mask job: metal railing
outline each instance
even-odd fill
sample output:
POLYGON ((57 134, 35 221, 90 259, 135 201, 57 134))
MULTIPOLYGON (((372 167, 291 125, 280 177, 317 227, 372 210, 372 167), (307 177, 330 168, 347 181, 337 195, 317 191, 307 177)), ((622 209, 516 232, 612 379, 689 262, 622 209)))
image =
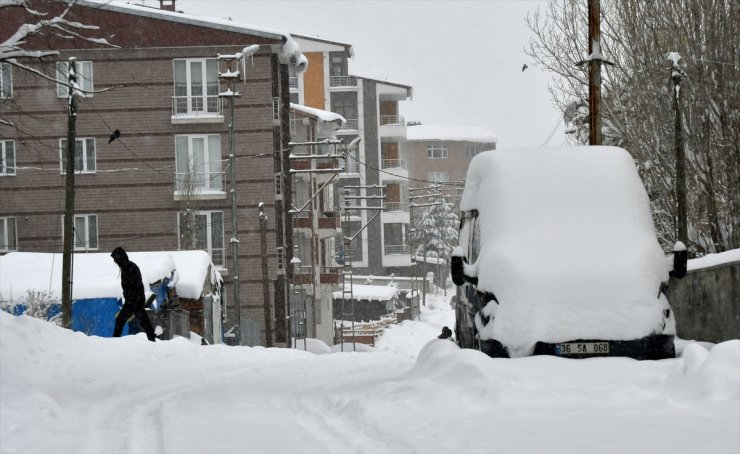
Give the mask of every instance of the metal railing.
POLYGON ((330 76, 330 87, 353 87, 357 86, 357 81, 356 77, 352 76, 330 76))
POLYGON ((389 202, 386 201, 384 204, 386 211, 408 211, 409 209, 409 203, 407 202, 397 202, 393 201, 389 202))
MULTIPOLYGON (((360 163, 350 159, 351 160, 347 160, 346 164, 343 165, 343 173, 360 173, 360 163)), ((341 161, 339 162, 343 162, 345 161, 341 161)))
POLYGON ((381 163, 382 169, 393 168, 400 168, 407 169, 407 161, 402 159, 382 159, 381 163))
POLYGON ((384 251, 385 255, 410 255, 410 245, 384 245, 384 251))
POLYGON ((403 116, 395 115, 381 115, 380 120, 380 125, 404 125, 405 120, 403 116))
POLYGON ((357 130, 358 128, 358 119, 347 119, 345 124, 346 125, 339 129, 350 130, 357 130))
POLYGON ((181 172, 175 174, 175 189, 177 193, 182 194, 190 193, 197 195, 204 191, 223 191, 223 176, 221 172, 181 172))
POLYGON ((223 111, 223 104, 218 95, 209 95, 207 96, 172 96, 172 102, 173 116, 190 116, 221 115, 223 111))

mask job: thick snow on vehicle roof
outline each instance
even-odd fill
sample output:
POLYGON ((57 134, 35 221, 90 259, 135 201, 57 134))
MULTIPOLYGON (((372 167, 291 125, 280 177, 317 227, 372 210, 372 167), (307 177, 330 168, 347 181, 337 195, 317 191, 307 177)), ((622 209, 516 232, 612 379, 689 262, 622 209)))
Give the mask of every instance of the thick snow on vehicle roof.
POLYGON ((500 304, 493 323, 487 326, 481 337, 497 339, 509 347, 513 357, 531 353, 536 341, 557 342, 580 339, 607 339, 618 340, 639 338, 663 330, 663 303, 658 303, 660 284, 668 280, 667 260, 657 241, 647 195, 629 153, 617 147, 565 147, 542 149, 501 150, 479 154, 471 162, 461 203, 462 210, 479 210, 480 248, 479 260, 469 269, 479 277, 478 290, 493 292, 500 304))

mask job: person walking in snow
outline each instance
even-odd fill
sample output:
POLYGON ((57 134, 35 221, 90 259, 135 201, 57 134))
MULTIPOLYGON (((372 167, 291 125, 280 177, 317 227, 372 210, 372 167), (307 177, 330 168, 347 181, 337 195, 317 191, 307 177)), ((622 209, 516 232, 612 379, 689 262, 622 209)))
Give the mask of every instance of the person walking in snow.
POLYGON ((113 337, 120 337, 124 326, 134 315, 150 341, 155 342, 155 332, 145 311, 145 296, 142 278, 139 268, 134 262, 130 261, 126 252, 121 247, 117 247, 112 251, 111 256, 120 269, 121 284, 123 292, 124 302, 123 307, 116 316, 113 337))

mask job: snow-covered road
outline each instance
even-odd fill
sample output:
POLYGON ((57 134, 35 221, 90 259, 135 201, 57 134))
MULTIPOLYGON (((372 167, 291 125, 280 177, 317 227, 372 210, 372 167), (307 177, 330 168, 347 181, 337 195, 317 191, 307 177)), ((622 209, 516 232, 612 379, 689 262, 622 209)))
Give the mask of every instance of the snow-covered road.
POLYGON ((389 330, 372 351, 316 354, 299 350, 202 346, 183 338, 151 345, 143 335, 112 339, 86 337, 35 319, 0 314, 0 452, 129 453, 208 453, 213 452, 326 453, 611 452, 740 453, 740 340, 719 344, 710 350, 697 343, 687 344, 682 358, 654 362, 615 358, 578 360, 544 357, 494 361, 475 351, 458 349, 452 342, 435 339, 442 324, 451 324, 452 313, 440 307, 425 312, 421 321, 408 321, 389 330))

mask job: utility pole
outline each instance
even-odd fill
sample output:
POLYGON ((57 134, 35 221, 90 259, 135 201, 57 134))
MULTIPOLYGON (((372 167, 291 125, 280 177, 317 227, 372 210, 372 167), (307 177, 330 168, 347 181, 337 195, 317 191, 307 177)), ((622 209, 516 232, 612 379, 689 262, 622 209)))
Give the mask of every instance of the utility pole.
POLYGON ((264 205, 261 201, 258 206, 258 212, 260 227, 261 251, 261 264, 263 291, 263 302, 265 325, 265 329, 266 347, 273 347, 272 325, 273 323, 272 316, 272 307, 270 299, 268 273, 267 248, 267 239, 266 235, 267 217, 264 211, 264 205))
POLYGON ((677 240, 681 241, 688 246, 688 209, 687 194, 686 171, 686 155, 684 141, 681 100, 681 83, 686 74, 678 64, 681 57, 677 52, 672 52, 667 55, 667 59, 672 62, 671 71, 671 80, 673 84, 673 104, 675 115, 674 119, 675 147, 675 173, 676 185, 675 189, 677 202, 676 225, 677 240))
POLYGON ((343 226, 343 240, 345 255, 345 269, 342 273, 342 292, 340 337, 341 351, 344 351, 344 322, 346 318, 345 309, 345 303, 348 298, 351 302, 351 326, 353 350, 356 351, 355 328, 355 322, 356 314, 353 290, 353 279, 351 246, 356 237, 361 234, 380 213, 385 210, 386 185, 359 185, 357 186, 344 186, 345 194, 344 206, 345 222, 343 226), (352 234, 350 223, 350 211, 377 211, 375 215, 364 225, 356 233, 352 234), (378 201, 379 205, 368 206, 367 202, 378 201), (352 190, 356 190, 358 195, 349 195, 352 190), (357 201, 357 206, 352 206, 351 200, 357 201), (376 193, 368 194, 368 190, 376 193))
POLYGON ((232 232, 230 240, 232 251, 232 265, 233 303, 235 310, 235 321, 236 325, 235 336, 236 344, 240 346, 242 341, 241 324, 241 313, 239 287, 238 246, 239 242, 238 235, 237 209, 236 196, 236 172, 234 126, 234 99, 241 96, 239 92, 235 92, 235 82, 241 77, 238 67, 238 62, 256 53, 259 49, 259 45, 253 45, 244 48, 241 52, 229 55, 218 55, 219 62, 224 61, 228 66, 226 72, 219 72, 219 79, 228 83, 227 91, 219 93, 219 98, 225 98, 229 100, 229 161, 232 232), (238 68, 232 72, 231 63, 236 62, 238 68))
POLYGON ((65 205, 62 274, 62 303, 61 307, 62 317, 62 326, 70 329, 72 312, 72 301, 73 279, 72 273, 73 263, 74 221, 75 184, 76 124, 77 111, 76 98, 77 77, 76 72, 76 60, 73 56, 68 59, 68 128, 66 141, 65 182, 65 205))
POLYGON ((600 40, 600 0, 589 0, 588 8, 589 24, 589 124, 589 141, 590 145, 602 145, 602 133, 601 114, 600 110, 601 104, 601 64, 602 58, 600 40))
POLYGON ((240 77, 239 71, 232 71, 231 63, 239 58, 235 55, 218 55, 219 61, 226 61, 228 66, 227 71, 223 73, 219 72, 219 79, 225 81, 228 85, 227 91, 220 93, 218 98, 225 98, 229 100, 229 153, 230 187, 231 211, 231 235, 230 242, 232 251, 232 265, 233 303, 235 310, 235 316, 236 328, 235 332, 237 345, 241 345, 242 336, 241 329, 241 312, 239 292, 238 241, 238 231, 236 193, 236 172, 234 134, 234 98, 242 96, 234 90, 235 81, 240 77))

